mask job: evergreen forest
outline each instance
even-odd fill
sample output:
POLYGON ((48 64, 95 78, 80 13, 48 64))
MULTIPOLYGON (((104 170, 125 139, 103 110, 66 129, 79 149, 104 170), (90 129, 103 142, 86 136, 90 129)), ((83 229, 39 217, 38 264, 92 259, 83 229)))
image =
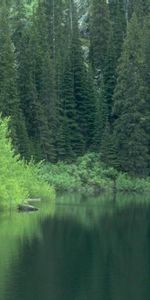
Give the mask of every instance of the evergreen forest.
POLYGON ((0 0, 0 300, 150 300, 150 118, 150 0, 0 0))
POLYGON ((20 154, 22 158, 29 162, 32 158, 37 162, 44 160, 53 164, 59 162, 72 163, 82 156, 90 152, 99 154, 102 162, 107 166, 135 177, 145 177, 150 175, 150 0, 93 0, 89 1, 57 0, 1 0, 0 5, 0 109, 3 118, 10 117, 11 136, 16 154, 20 154))

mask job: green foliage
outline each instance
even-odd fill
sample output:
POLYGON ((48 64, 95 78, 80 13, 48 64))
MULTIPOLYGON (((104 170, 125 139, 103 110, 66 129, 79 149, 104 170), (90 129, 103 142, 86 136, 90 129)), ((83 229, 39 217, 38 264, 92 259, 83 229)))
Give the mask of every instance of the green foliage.
POLYGON ((92 62, 93 67, 95 72, 95 75, 100 79, 105 67, 106 59, 110 40, 111 26, 109 11, 108 2, 107 4, 105 0, 93 0, 92 3, 90 16, 91 14, 90 23, 90 35, 91 45, 90 54, 92 62))
POLYGON ((22 165, 24 181, 23 182, 24 186, 28 192, 29 196, 29 198, 40 198, 44 200, 50 200, 48 199, 54 200, 55 196, 55 192, 54 189, 43 180, 41 178, 39 173, 40 168, 40 164, 36 165, 32 162, 31 162, 27 164, 21 161, 22 165))
POLYGON ((106 166, 105 164, 100 161, 100 155, 93 153, 90 153, 78 158, 75 163, 71 164, 64 163, 60 162, 56 164, 42 163, 40 166, 39 175, 40 173, 41 178, 48 182, 49 184, 54 186, 58 191, 81 191, 87 193, 98 193, 102 191, 110 191, 114 186, 114 182, 116 182, 116 189, 123 191, 144 191, 150 189, 150 183, 149 178, 145 179, 133 178, 126 174, 117 171, 115 168, 106 166))
POLYGON ((124 173, 119 173, 117 180, 117 190, 127 192, 141 192, 141 193, 145 192, 149 192, 150 190, 150 178, 144 179, 145 178, 140 178, 130 177, 128 174, 124 173))
MULTIPOLYGON (((128 1, 120 0, 92 0, 89 6, 89 1, 83 1, 83 6, 88 8, 86 13, 83 8, 86 26, 82 28, 82 19, 79 23, 76 8, 77 1, 71 0, 46 0, 42 1, 34 0, 2 0, 0 5, 0 110, 3 116, 11 116, 10 124, 12 141, 16 152, 29 162, 32 156, 36 162, 44 159, 53 163, 60 161, 73 162, 80 156, 85 154, 89 151, 96 151, 101 154, 101 161, 108 167, 112 167, 132 175, 142 177, 150 174, 150 105, 149 46, 149 24, 150 0, 132 0, 128 1)), ((81 182, 95 182, 99 185, 100 175, 91 175, 89 168, 89 180, 86 174, 78 174, 81 182)), ((81 19, 82 4, 78 12, 81 19)), ((63 177, 58 183, 59 184, 63 186, 63 177)), ((87 173, 84 168, 79 173, 87 173)), ((74 179, 71 186, 77 185, 74 179)), ((68 180, 66 174, 66 187, 68 180)))
POLYGON ((117 179, 118 175, 118 171, 115 169, 111 167, 111 168, 104 170, 103 174, 108 178, 114 181, 117 179))
POLYGON ((40 173, 41 178, 49 183, 49 184, 54 186, 57 191, 66 191, 77 190, 81 188, 81 184, 79 175, 77 173, 77 169, 75 165, 68 165, 61 162, 56 163, 58 164, 45 163, 41 164, 40 173))
POLYGON ((116 117, 114 125, 114 138, 118 155, 118 159, 122 170, 129 172, 131 175, 146 176, 149 172, 148 166, 149 162, 148 148, 149 150, 148 139, 148 134, 145 129, 145 125, 142 118, 147 114, 146 108, 147 94, 146 82, 143 77, 144 60, 142 48, 142 36, 143 32, 137 16, 134 14, 128 27, 127 36, 124 43, 123 50, 118 69, 118 78, 114 96, 114 113, 116 117))
POLYGON ((132 17, 133 13, 137 13, 136 14, 142 23, 143 23, 143 18, 150 13, 150 1, 148 0, 130 0, 128 4, 128 18, 130 19, 132 17))
POLYGON ((15 50, 14 45, 11 38, 11 28, 9 22, 9 11, 7 8, 5 1, 4 0, 3 6, 1 3, 0 16, 0 26, 1 30, 0 37, 0 112, 2 112, 3 116, 11 116, 11 120, 10 124, 11 128, 11 134, 16 151, 20 152, 21 156, 26 156, 27 150, 27 139, 28 139, 23 116, 20 106, 20 100, 18 95, 17 82, 17 68, 16 63, 15 50), (22 136, 23 137, 23 144, 22 141, 22 136))
POLYGON ((3 122, 0 118, 0 154, 1 152, 0 158, 1 174, 0 195, 0 207, 11 207, 21 202, 28 197, 28 192, 22 182, 23 179, 20 173, 20 163, 17 163, 18 159, 18 156, 15 156, 11 146, 10 140, 6 137, 8 134, 7 128, 8 124, 8 120, 6 118, 3 122))
POLYGON ((111 128, 109 122, 107 122, 105 128, 102 138, 101 147, 101 160, 109 167, 119 168, 119 160, 117 155, 117 151, 114 138, 113 135, 112 129, 111 128))
POLYGON ((38 167, 33 165, 33 163, 27 164, 23 161, 20 160, 18 155, 16 155, 12 147, 10 137, 9 139, 8 124, 8 119, 2 120, 0 117, 0 165, 1 173, 0 196, 0 209, 8 208, 11 209, 15 208, 18 204, 24 202, 27 198, 32 197, 37 197, 49 199, 54 199, 55 194, 53 189, 49 186, 39 177, 38 172, 38 167))

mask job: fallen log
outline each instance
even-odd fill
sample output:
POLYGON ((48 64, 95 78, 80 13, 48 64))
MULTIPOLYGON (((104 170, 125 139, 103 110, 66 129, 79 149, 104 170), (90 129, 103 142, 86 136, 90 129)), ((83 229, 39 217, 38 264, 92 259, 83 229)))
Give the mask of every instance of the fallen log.
POLYGON ((29 203, 37 202, 41 202, 41 199, 39 198, 30 198, 26 199, 26 202, 29 203))

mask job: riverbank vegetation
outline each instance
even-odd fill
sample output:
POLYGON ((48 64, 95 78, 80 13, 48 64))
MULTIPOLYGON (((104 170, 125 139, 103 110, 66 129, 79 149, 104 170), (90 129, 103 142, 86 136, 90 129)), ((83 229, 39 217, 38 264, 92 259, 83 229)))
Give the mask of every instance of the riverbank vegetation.
POLYGON ((104 191, 110 191, 115 188, 117 192, 118 191, 131 192, 143 192, 150 191, 150 177, 144 178, 132 177, 127 174, 117 170, 112 167, 108 167, 106 164, 102 163, 101 159, 99 154, 89 153, 82 157, 79 157, 75 162, 70 164, 59 162, 57 164, 47 163, 43 163, 39 164, 39 174, 41 175, 42 179, 46 181, 51 185, 55 187, 57 191, 79 191, 89 193, 98 193, 104 191), (115 186, 113 185, 115 181, 115 186))
POLYGON ((16 208, 18 204, 25 202, 29 198, 35 198, 39 197, 43 199, 49 199, 53 200, 55 196, 54 189, 49 186, 46 182, 39 177, 38 172, 38 168, 31 162, 27 164, 25 161, 21 160, 19 155, 16 155, 12 147, 11 141, 9 137, 8 125, 9 121, 8 119, 0 119, 0 168, 1 172, 0 177, 0 210, 5 208, 10 210, 16 208))
POLYGON ((0 110, 4 116, 11 116, 11 126, 12 138, 15 149, 23 158, 30 161, 32 156, 36 162, 43 160, 53 163, 60 161, 73 161, 89 152, 101 153, 101 161, 107 163, 108 167, 115 167, 133 177, 148 176, 150 172, 150 97, 149 71, 150 67, 149 51, 150 47, 150 5, 149 0, 109 1, 96 0, 88 1, 74 0, 42 1, 36 0, 10 1, 2 0, 0 4, 0 74, 4 74, 0 78, 0 110))
POLYGON ((2 0, 0 5, 0 111, 3 117, 10 117, 11 137, 14 151, 7 136, 7 120, 1 121, 1 160, 0 202, 2 207, 11 207, 30 197, 39 197, 46 198, 53 197, 55 191, 47 185, 53 185, 58 190, 82 190, 99 192, 103 190, 144 191, 149 190, 150 162, 150 56, 150 0, 107 1, 97 0, 88 1, 74 0, 47 0, 43 1, 35 0, 10 1, 2 0), (36 161, 36 166, 31 161, 36 161))

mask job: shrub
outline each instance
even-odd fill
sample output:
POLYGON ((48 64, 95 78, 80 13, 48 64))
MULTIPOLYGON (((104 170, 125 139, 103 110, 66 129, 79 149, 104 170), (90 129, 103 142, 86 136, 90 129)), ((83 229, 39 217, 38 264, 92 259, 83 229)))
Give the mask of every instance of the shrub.
POLYGON ((107 191, 113 188, 114 189, 122 191, 141 191, 150 190, 150 179, 133 178, 126 174, 119 172, 112 167, 108 167, 100 161, 100 155, 95 153, 89 153, 77 159, 76 163, 70 164, 59 162, 55 164, 47 163, 43 162, 40 166, 40 174, 41 178, 47 181, 51 185, 55 186, 56 190, 63 191, 89 191, 89 189, 94 192, 107 191))
POLYGON ((2 119, 0 116, 0 168, 1 172, 0 177, 0 209, 9 208, 15 208, 18 204, 23 202, 29 197, 54 198, 55 194, 54 189, 49 186, 38 174, 39 170, 38 166, 36 166, 32 163, 28 164, 23 161, 21 161, 19 155, 16 155, 12 146, 11 141, 9 137, 8 124, 9 120, 8 118, 2 119))

